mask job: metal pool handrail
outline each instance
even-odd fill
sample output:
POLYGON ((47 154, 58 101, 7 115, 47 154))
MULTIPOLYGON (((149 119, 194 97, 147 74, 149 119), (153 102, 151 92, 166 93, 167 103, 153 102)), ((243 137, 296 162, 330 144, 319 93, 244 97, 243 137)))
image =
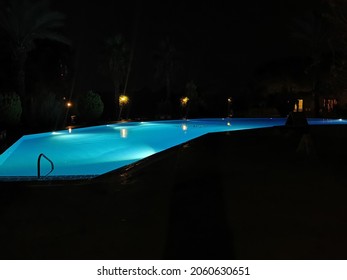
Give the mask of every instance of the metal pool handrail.
POLYGON ((37 175, 39 180, 41 177, 41 169, 40 171, 41 167, 41 158, 44 157, 49 163, 50 161, 51 166, 51 170, 44 176, 42 176, 43 177, 45 177, 49 175, 54 169, 54 164, 47 156, 42 153, 38 156, 37 165, 37 175))

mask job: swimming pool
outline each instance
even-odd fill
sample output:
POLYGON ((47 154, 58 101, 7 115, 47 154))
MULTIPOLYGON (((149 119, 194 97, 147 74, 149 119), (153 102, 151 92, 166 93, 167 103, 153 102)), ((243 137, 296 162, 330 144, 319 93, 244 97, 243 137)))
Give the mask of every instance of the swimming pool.
MULTIPOLYGON (((43 178, 51 171, 53 163, 54 169, 45 179, 68 176, 85 176, 94 177, 125 166, 157 153, 208 133, 215 132, 262 128, 276 126, 284 126, 286 118, 272 118, 268 119, 254 118, 230 119, 201 119, 120 123, 89 127, 64 130, 53 132, 28 135, 22 137, 0 156, 0 180, 28 178, 38 178, 38 157, 42 154, 39 171, 43 178)), ((308 119, 309 124, 339 124, 347 122, 343 120, 326 120, 308 119)))

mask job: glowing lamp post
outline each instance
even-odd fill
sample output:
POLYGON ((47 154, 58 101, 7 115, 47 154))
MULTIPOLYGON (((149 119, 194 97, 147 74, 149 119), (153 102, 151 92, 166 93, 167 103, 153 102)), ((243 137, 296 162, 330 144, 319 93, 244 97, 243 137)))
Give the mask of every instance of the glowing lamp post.
POLYGON ((227 117, 231 117, 233 116, 232 103, 233 102, 232 97, 228 97, 227 100, 227 117))
POLYGON ((183 114, 183 118, 187 118, 188 110, 189 99, 186 95, 185 97, 180 98, 180 103, 182 110, 183 114))
MULTIPOLYGON (((70 109, 73 105, 74 104, 70 101, 67 101, 65 104, 66 109, 67 107, 64 119, 64 127, 66 124, 69 113, 70 109)), ((63 99, 64 100, 66 100, 65 96, 63 99)))
POLYGON ((123 106, 127 104, 128 104, 129 100, 129 97, 125 95, 120 95, 119 98, 119 106, 123 106))
POLYGON ((124 106, 126 106, 129 102, 129 97, 125 95, 120 95, 119 98, 119 112, 118 121, 121 117, 121 114, 124 106))
POLYGON ((187 106, 188 102, 189 102, 189 98, 187 97, 182 97, 180 100, 182 108, 183 107, 187 106))

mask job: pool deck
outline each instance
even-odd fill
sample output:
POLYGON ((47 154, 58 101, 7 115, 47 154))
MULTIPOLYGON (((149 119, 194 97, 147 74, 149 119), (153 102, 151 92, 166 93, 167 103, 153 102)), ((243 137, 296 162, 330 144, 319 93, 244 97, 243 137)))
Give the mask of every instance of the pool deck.
POLYGON ((191 141, 186 145, 175 148, 152 157, 131 169, 107 174, 95 180, 85 180, 65 182, 2 182, 0 188, 0 216, 1 220, 0 241, 0 259, 347 259, 347 191, 345 175, 347 171, 347 126, 313 126, 306 135, 300 129, 282 128, 271 128, 211 134, 191 141))

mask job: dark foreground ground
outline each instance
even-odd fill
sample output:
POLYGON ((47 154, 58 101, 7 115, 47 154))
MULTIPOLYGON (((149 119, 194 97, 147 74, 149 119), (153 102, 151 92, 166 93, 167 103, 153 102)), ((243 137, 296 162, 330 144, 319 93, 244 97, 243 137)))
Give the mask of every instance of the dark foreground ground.
POLYGON ((299 129, 275 128, 208 135, 150 158, 132 169, 105 175, 97 180, 76 182, 25 183, 2 183, 0 190, 0 259, 347 259, 347 126, 327 126, 323 127, 311 127, 308 135, 299 129))

